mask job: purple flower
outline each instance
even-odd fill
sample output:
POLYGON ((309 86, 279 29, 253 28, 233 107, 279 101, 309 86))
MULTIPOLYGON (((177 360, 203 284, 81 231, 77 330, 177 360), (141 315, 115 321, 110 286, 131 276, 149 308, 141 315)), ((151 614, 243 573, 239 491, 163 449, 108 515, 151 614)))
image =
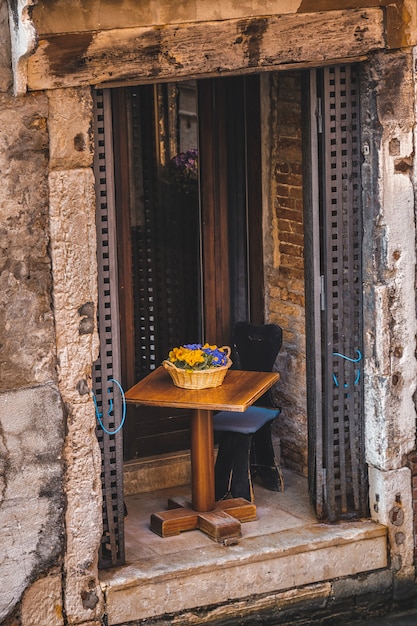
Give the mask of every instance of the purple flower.
POLYGON ((197 178, 198 174, 198 149, 191 149, 184 152, 182 152, 173 157, 171 160, 172 165, 180 172, 187 177, 192 178, 197 178))

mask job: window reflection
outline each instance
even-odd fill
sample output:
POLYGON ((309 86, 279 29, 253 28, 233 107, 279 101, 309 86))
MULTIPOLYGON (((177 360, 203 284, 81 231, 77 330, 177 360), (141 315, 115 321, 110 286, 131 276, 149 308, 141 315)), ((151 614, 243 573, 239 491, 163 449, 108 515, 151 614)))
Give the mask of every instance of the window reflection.
POLYGON ((199 226, 197 94, 195 81, 134 87, 129 91, 128 118, 131 129, 130 136, 130 227, 132 246, 132 265, 135 330, 136 375, 138 379, 159 365, 173 346, 199 340, 201 333, 199 226))

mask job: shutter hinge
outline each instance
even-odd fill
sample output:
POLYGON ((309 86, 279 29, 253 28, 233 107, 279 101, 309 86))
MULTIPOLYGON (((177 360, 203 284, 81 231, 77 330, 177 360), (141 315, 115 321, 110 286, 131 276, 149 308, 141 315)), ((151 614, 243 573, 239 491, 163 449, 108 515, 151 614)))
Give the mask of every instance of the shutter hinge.
POLYGON ((317 106, 316 110, 317 124, 317 132, 321 135, 323 131, 323 127, 322 106, 322 100, 321 98, 317 98, 317 106))

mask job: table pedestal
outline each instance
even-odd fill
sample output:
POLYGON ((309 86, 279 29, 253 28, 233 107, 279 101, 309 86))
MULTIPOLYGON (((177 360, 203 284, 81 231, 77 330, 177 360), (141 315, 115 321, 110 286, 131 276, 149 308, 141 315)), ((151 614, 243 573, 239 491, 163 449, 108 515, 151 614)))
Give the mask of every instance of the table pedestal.
POLYGON ((220 543, 229 544, 236 543, 241 534, 241 522, 252 521, 256 519, 256 506, 243 498, 231 499, 215 502, 214 491, 214 455, 213 410, 194 409, 191 418, 191 463, 192 485, 192 503, 173 498, 168 500, 168 510, 157 513, 151 515, 150 529, 162 537, 168 537, 176 535, 183 531, 198 529, 204 532, 211 538, 220 543))
POLYGON ((214 463, 214 442, 213 419, 213 410, 193 409, 191 416, 191 465, 192 487, 192 506, 195 511, 203 512, 212 511, 215 506, 214 463))

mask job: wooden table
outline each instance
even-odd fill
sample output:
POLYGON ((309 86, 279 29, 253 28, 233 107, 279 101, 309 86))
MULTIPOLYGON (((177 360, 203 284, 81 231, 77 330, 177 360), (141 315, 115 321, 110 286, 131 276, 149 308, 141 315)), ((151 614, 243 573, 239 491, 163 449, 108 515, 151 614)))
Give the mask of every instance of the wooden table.
POLYGON ((182 531, 198 528, 220 543, 234 543, 241 534, 240 522, 256 520, 256 506, 242 498, 237 498, 215 502, 213 411, 228 411, 243 412, 279 380, 279 373, 254 372, 235 370, 229 370, 222 385, 216 388, 197 390, 182 389, 174 385, 168 373, 162 366, 154 371, 126 392, 125 397, 127 403, 176 408, 186 408, 191 410, 191 455, 192 499, 191 503, 171 499, 167 502, 169 510, 151 514, 151 529, 162 537, 175 535, 182 531))

